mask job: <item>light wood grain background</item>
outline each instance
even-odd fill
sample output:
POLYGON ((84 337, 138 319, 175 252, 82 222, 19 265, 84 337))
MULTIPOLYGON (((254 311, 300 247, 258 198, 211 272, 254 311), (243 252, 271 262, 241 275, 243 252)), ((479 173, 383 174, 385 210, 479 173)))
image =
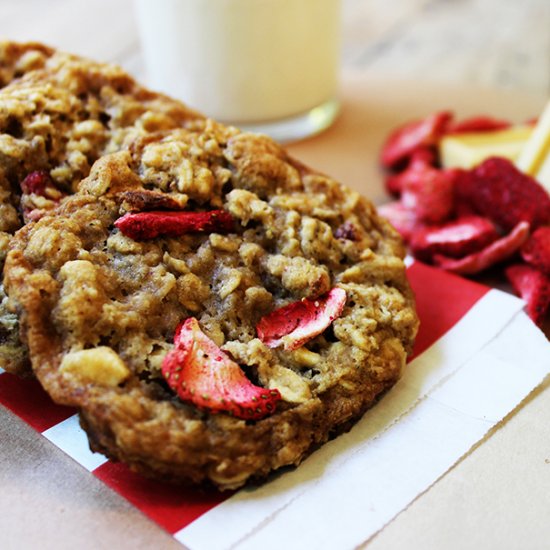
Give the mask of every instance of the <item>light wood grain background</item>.
MULTIPOLYGON (((550 0, 343 0, 343 24, 342 67, 399 79, 416 79, 520 90, 537 94, 550 94, 550 0)), ((21 40, 39 40, 64 49, 101 60, 117 62, 137 77, 146 80, 134 15, 132 0, 0 0, 0 37, 21 40)))

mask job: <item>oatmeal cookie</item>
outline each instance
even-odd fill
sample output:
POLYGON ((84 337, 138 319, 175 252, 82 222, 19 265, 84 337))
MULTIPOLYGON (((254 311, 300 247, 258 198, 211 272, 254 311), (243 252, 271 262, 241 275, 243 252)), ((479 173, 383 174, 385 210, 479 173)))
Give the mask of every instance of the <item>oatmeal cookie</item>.
MULTIPOLYGON (((106 154, 123 149, 138 136, 187 125, 201 116, 176 101, 145 89, 118 67, 87 60, 34 43, 24 44, 5 42, 0 45, 0 90, 0 271, 3 265, 10 237, 24 222, 37 219, 77 189, 79 182, 88 175, 94 161, 106 154)), ((17 317, 8 309, 8 301, 0 284, 0 367, 12 372, 23 373, 28 365, 26 350, 20 345, 17 317)))
POLYGON ((397 234, 367 200, 337 182, 298 163, 268 137, 242 133, 207 120, 196 120, 189 128, 140 137, 127 149, 99 159, 74 196, 65 200, 52 215, 47 215, 17 232, 6 261, 5 283, 20 316, 22 337, 28 345, 36 377, 56 402, 78 407, 91 447, 148 475, 184 483, 210 483, 222 489, 233 489, 287 465, 295 465, 331 436, 351 426, 398 379, 413 344, 418 322, 402 258, 405 251, 397 234))
POLYGON ((33 70, 43 68, 46 60, 54 54, 54 49, 39 43, 19 43, 4 41, 0 41, 0 87, 4 87, 12 81, 33 70))

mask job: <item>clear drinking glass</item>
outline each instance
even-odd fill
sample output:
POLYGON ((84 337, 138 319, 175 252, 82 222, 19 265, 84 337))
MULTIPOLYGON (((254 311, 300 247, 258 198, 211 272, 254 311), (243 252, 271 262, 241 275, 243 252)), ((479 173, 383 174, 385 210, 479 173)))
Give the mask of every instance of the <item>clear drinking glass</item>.
POLYGON ((341 9, 340 0, 136 0, 137 14, 149 82, 152 87, 182 100, 190 106, 217 120, 235 125, 247 130, 266 133, 280 141, 292 141, 320 132, 332 123, 339 110, 337 91, 340 48, 341 9))

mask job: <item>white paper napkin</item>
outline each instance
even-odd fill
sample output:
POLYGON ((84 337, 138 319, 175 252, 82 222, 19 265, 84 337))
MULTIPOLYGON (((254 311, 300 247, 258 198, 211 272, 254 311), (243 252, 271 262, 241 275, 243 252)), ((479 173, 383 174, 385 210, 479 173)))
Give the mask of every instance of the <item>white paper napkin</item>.
POLYGON ((176 534, 176 538, 193 550, 280 548, 287 550, 309 547, 318 549, 353 548, 369 539, 457 462, 462 456, 536 387, 550 370, 550 344, 521 309, 523 304, 520 300, 493 289, 485 295, 450 331, 409 365, 403 378, 351 431, 326 445, 305 461, 300 467, 257 489, 241 491, 202 516, 176 534))

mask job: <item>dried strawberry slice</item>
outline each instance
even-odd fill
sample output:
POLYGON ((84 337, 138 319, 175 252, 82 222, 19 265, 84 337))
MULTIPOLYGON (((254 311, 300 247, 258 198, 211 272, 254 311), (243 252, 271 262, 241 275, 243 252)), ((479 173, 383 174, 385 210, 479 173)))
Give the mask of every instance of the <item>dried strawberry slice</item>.
POLYGON ((454 188, 455 193, 454 212, 457 219, 466 216, 474 216, 479 214, 475 207, 471 203, 467 193, 464 191, 469 189, 470 185, 473 185, 475 178, 472 170, 456 169, 456 176, 454 188))
POLYGON ((410 241, 411 250, 416 257, 429 262, 434 254, 441 254, 455 258, 466 256, 481 249, 490 243, 497 240, 499 236, 492 222, 486 218, 475 216, 466 216, 441 225, 431 226, 426 226, 415 231, 410 241))
POLYGON ((429 146, 434 146, 444 133, 447 126, 452 117, 451 113, 447 111, 435 113, 430 115, 423 120, 411 122, 400 127, 393 131, 389 136, 383 146, 381 154, 381 163, 386 167, 393 168, 409 158, 415 150, 429 146))
POLYGON ((438 223, 447 220, 453 211, 454 203, 454 187, 457 173, 454 169, 446 170, 437 169, 430 166, 417 163, 403 174, 401 200, 404 206, 413 211, 419 220, 429 223, 438 223))
POLYGON ((425 165, 436 166, 438 159, 437 155, 435 151, 432 147, 422 147, 415 150, 411 155, 410 164, 417 163, 425 165))
POLYGON ((21 181, 20 185, 21 189, 24 194, 36 194, 42 196, 46 196, 46 188, 54 186, 52 179, 48 172, 42 171, 35 171, 30 173, 21 181))
POLYGON ((397 196, 401 194, 404 184, 411 173, 415 172, 419 169, 423 169, 428 166, 435 166, 436 162, 436 156, 434 152, 431 148, 420 148, 412 153, 409 163, 406 169, 396 174, 389 174, 385 179, 386 190, 391 194, 397 196))
POLYGON ((58 188, 48 172, 44 171, 33 171, 26 176, 20 183, 22 193, 21 202, 21 207, 25 222, 38 220, 45 215, 52 209, 56 207, 60 201, 66 194, 58 188), (37 196, 47 200, 37 200, 37 196))
POLYGON ((479 115, 468 118, 450 125, 447 130, 448 134, 464 133, 471 132, 488 132, 506 129, 510 127, 510 122, 500 119, 496 119, 492 117, 483 115, 479 115))
POLYGON ((329 291, 326 295, 315 300, 305 299, 291 303, 278 309, 263 317, 256 326, 257 334, 261 341, 271 348, 282 346, 288 351, 296 349, 323 332, 333 321, 341 315, 346 301, 346 293, 343 289, 336 287, 329 291))
POLYGON ((505 271, 507 277, 516 292, 526 303, 526 311, 530 318, 539 326, 541 326, 550 308, 550 277, 541 271, 533 267, 523 264, 517 264, 508 267, 505 271))
POLYGON ((66 195, 66 194, 58 188, 48 172, 44 171, 35 171, 30 173, 21 181, 20 185, 23 195, 37 195, 53 201, 56 203, 66 195))
POLYGON ((409 242, 415 232, 424 226, 417 218, 413 212, 402 204, 401 201, 394 201, 380 206, 377 210, 380 215, 388 219, 388 220, 401 236, 405 242, 409 242))
POLYGON ((529 223, 522 221, 509 234, 493 242, 479 251, 459 259, 451 258, 436 253, 433 258, 437 266, 448 271, 465 275, 478 273, 490 267, 495 264, 510 258, 513 254, 517 252, 529 236, 529 223))
POLYGON ((274 412, 278 401, 281 397, 279 391, 275 389, 270 390, 256 386, 249 381, 237 363, 233 361, 207 336, 201 330, 198 321, 194 318, 188 318, 178 326, 174 338, 175 347, 165 356, 162 366, 162 372, 169 385, 183 401, 191 402, 198 407, 214 412, 225 411, 238 418, 258 420, 274 412))
POLYGON ((521 255, 526 262, 550 275, 550 226, 544 226, 535 230, 531 236, 521 248, 521 255))
POLYGON ((550 222, 550 197, 544 188, 531 177, 521 172, 507 159, 495 157, 486 160, 466 175, 458 178, 456 188, 459 198, 471 204, 477 212, 489 218, 504 229, 509 230, 516 226, 520 221, 526 221, 534 228, 550 222))
POLYGON ((387 192, 391 195, 396 197, 400 196, 402 189, 402 182, 404 171, 396 174, 389 174, 385 177, 384 182, 385 187, 387 192))
POLYGON ((123 234, 137 241, 151 239, 161 236, 176 237, 189 233, 204 232, 208 233, 215 232, 230 232, 234 227, 233 219, 230 214, 222 210, 213 210, 204 212, 177 212, 155 211, 132 213, 127 213, 116 221, 115 225, 123 234))

